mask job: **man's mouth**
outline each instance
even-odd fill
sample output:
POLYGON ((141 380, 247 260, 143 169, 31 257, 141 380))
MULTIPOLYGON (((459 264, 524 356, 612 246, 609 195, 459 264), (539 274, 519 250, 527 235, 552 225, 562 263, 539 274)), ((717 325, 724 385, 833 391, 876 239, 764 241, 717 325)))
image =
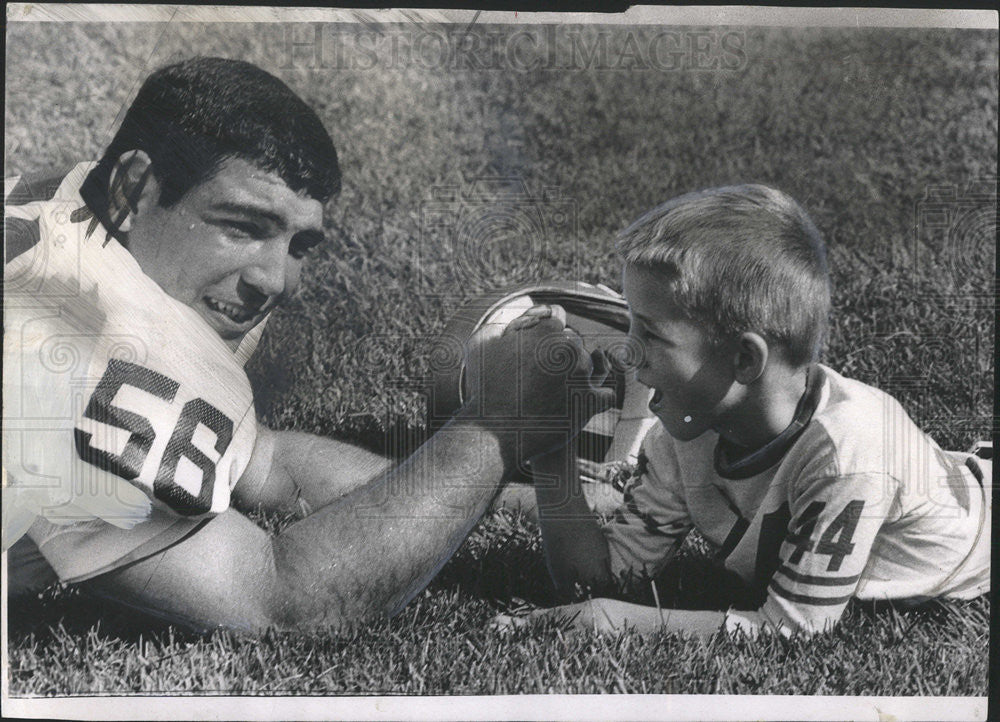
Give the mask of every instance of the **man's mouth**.
POLYGON ((236 325, 243 325, 257 317, 261 313, 261 308, 249 308, 245 306, 228 303, 220 300, 205 296, 204 299, 205 304, 209 309, 226 318, 236 325))
POLYGON ((653 393, 650 399, 648 406, 650 410, 654 412, 658 410, 663 397, 663 393, 658 389, 654 388, 653 393))

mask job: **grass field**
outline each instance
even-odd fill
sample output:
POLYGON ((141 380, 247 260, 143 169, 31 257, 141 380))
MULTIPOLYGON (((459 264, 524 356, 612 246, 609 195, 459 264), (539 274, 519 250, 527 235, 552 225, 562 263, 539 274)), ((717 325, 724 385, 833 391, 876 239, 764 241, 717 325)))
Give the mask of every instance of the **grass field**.
MULTIPOLYGON (((915 419, 946 448, 963 448, 993 431, 997 112, 997 32, 976 31, 817 29, 812 30, 732 29, 744 52, 733 70, 639 68, 623 60, 631 42, 648 49, 652 30, 564 28, 549 37, 539 29, 521 59, 550 51, 572 68, 478 69, 394 60, 386 37, 414 47, 420 38, 413 29, 387 29, 373 56, 362 53, 352 32, 324 34, 326 67, 315 67, 314 47, 289 51, 288 40, 312 37, 313 26, 12 24, 7 28, 6 172, 35 173, 94 158, 110 137, 117 115, 147 70, 186 55, 213 54, 249 59, 278 74, 317 108, 339 146, 345 191, 326 213, 330 243, 315 252, 299 297, 272 320, 251 370, 262 417, 271 425, 334 435, 399 455, 421 437, 425 413, 421 388, 432 340, 458 303, 483 290, 532 279, 568 278, 619 286, 612 236, 640 213, 681 191, 753 180, 781 188, 803 203, 827 239, 833 273, 835 314, 825 361, 838 371, 894 392, 915 419), (518 179, 535 200, 499 201, 474 195, 489 178, 518 179), (427 221, 442 202, 460 219, 444 229, 427 221)), ((330 634, 273 634, 258 642, 219 632, 204 638, 113 611, 71 589, 56 589, 10 608, 10 690, 13 695, 137 692, 480 694, 554 692, 984 695, 987 690, 990 603, 988 599, 910 611, 853 607, 837 632, 810 640, 752 642, 719 636, 706 644, 673 636, 568 637, 551 625, 503 637, 487 627, 492 616, 520 598, 539 605, 552 602, 536 529, 516 515, 503 511, 484 520, 430 587, 396 618, 330 634)), ((678 605, 713 606, 704 550, 693 542, 663 580, 664 595, 678 605)), ((724 30, 708 29, 716 51, 724 30)), ((478 28, 485 37, 510 30, 478 28)))

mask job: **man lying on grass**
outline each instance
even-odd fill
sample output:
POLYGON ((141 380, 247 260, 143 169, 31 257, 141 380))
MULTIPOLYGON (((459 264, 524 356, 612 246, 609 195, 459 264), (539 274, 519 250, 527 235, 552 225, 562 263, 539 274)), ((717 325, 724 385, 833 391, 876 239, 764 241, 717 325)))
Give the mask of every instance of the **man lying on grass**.
MULTIPOLYGON (((269 431, 257 423, 245 368, 270 311, 294 292, 309 249, 323 241, 323 206, 340 188, 335 146, 315 113, 279 80, 248 63, 201 57, 164 68, 147 78, 100 162, 75 167, 49 199, 17 205, 17 186, 6 202, 4 382, 4 550, 8 549, 8 588, 13 594, 35 590, 58 578, 123 604, 197 628, 309 628, 394 612, 421 590, 468 533, 514 466, 572 435, 568 422, 560 434, 518 435, 536 417, 565 418, 566 401, 540 391, 588 377, 592 360, 553 315, 534 312, 519 323, 525 343, 559 335, 572 364, 546 372, 507 343, 478 360, 483 380, 449 424, 397 469, 389 471, 385 460, 351 445, 302 433, 269 431), (240 511, 298 512, 304 507, 315 511, 272 538, 240 511)), ((605 401, 610 391, 594 390, 592 398, 605 401)))
POLYGON ((551 481, 535 485, 546 557, 556 586, 570 594, 581 585, 594 591, 650 583, 693 527, 718 547, 718 558, 737 583, 730 612, 664 610, 603 598, 536 613, 574 618, 576 627, 659 629, 709 635, 722 628, 817 632, 836 624, 849 600, 924 600, 937 597, 971 599, 990 590, 990 463, 966 454, 946 452, 916 427, 898 402, 886 393, 843 377, 817 361, 831 305, 823 240, 803 210, 783 193, 758 185, 714 189, 682 196, 646 214, 621 234, 618 247, 624 262, 623 285, 633 320, 630 335, 637 348, 637 380, 653 389, 649 406, 660 422, 646 435, 638 465, 625 490, 624 503, 602 527, 585 505, 564 450, 533 461, 534 470, 551 481))

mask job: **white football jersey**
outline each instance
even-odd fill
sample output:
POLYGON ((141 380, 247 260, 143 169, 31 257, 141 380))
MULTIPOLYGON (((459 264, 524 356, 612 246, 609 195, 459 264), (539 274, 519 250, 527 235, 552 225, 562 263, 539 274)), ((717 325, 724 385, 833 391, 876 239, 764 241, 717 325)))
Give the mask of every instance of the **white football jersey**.
POLYGON ((3 382, 4 542, 5 550, 39 516, 55 525, 99 519, 126 529, 149 518, 154 511, 194 520, 216 515, 229 507, 230 492, 249 463, 257 432, 251 388, 243 366, 261 333, 255 328, 235 353, 194 310, 170 297, 142 271, 130 253, 93 220, 78 191, 92 164, 80 164, 67 175, 51 200, 4 207, 7 246, 27 248, 5 265, 3 382))
POLYGON ((887 394, 818 365, 811 368, 809 386, 791 427, 778 439, 750 457, 731 461, 717 434, 710 432, 690 442, 676 442, 659 423, 649 432, 643 444, 639 473, 626 488, 625 502, 605 527, 615 574, 656 574, 672 555, 693 527, 719 548, 719 560, 740 578, 764 617, 774 625, 817 632, 836 623, 850 598, 922 600, 933 597, 972 598, 989 590, 990 569, 991 465, 970 455, 944 452, 912 422, 899 403, 887 394))

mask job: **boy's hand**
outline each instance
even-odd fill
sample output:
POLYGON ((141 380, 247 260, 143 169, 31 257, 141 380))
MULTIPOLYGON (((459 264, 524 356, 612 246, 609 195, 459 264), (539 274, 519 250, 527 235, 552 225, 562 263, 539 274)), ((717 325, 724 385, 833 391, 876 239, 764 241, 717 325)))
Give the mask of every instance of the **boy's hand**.
POLYGON ((607 363, 599 353, 596 358, 587 352, 579 335, 565 325, 565 312, 559 305, 531 307, 501 331, 493 326, 486 326, 474 335, 468 346, 466 357, 466 384, 472 398, 469 404, 483 418, 502 423, 504 430, 516 431, 519 441, 518 459, 526 459, 562 446, 574 438, 592 416, 610 406, 614 399, 614 390, 599 388, 607 373, 607 363))
POLYGON ((724 630, 740 634, 757 633, 759 616, 755 613, 742 613, 753 618, 735 619, 729 623, 727 615, 721 612, 665 609, 660 609, 607 598, 596 598, 573 604, 547 609, 534 610, 525 616, 499 615, 493 619, 492 627, 503 632, 523 627, 535 619, 553 618, 559 620, 559 628, 566 633, 590 631, 602 633, 618 633, 627 629, 643 635, 661 632, 679 633, 685 636, 707 639, 724 630))
POLYGON ((522 615, 500 614, 493 618, 492 626, 499 631, 504 632, 520 628, 529 625, 533 620, 555 619, 563 632, 572 633, 583 631, 606 632, 619 632, 629 626, 623 615, 621 607, 631 606, 626 603, 606 598, 598 598, 577 603, 532 611, 522 615))

